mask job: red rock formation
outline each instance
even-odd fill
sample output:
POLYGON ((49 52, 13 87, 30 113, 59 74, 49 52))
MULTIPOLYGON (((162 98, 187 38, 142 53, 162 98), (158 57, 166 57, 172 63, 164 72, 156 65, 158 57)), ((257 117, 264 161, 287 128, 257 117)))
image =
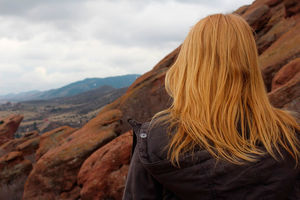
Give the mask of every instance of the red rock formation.
POLYGON ((14 134, 18 128, 23 118, 23 116, 19 115, 14 115, 2 120, 1 118, 0 123, 0 145, 3 144, 8 141, 14 138, 14 134))
MULTIPOLYGON (((299 76, 296 76, 292 79, 282 86, 278 88, 273 91, 268 95, 271 103, 276 107, 281 108, 285 105, 294 100, 300 97, 300 74, 297 75, 299 76)), ((298 106, 299 104, 300 102, 298 102, 298 106)))
POLYGON ((16 147, 17 150, 22 152, 25 158, 33 162, 35 162, 35 153, 38 147, 39 147, 40 137, 38 136, 27 140, 24 142, 20 144, 16 147))
POLYGON ((22 152, 17 151, 13 151, 0 158, 0 184, 9 184, 13 176, 14 177, 20 175, 24 172, 28 172, 29 173, 32 167, 31 162, 27 160, 24 160, 24 158, 22 152))
POLYGON ((23 199, 26 200, 45 199, 49 200, 54 199, 69 199, 70 197, 75 198, 79 197, 79 190, 77 184, 77 174, 82 163, 96 150, 107 143, 114 138, 120 133, 119 127, 122 114, 120 110, 111 110, 106 112, 102 112, 96 117, 90 121, 83 127, 69 136, 64 143, 57 147, 50 150, 37 161, 25 184, 23 199))
POLYGON ((36 152, 36 160, 37 160, 48 151, 51 149, 56 147, 62 143, 65 138, 66 138, 73 133, 73 132, 77 130, 68 126, 62 126, 64 127, 60 127, 45 133, 42 135, 41 136, 38 150, 36 152))
POLYGON ((281 68, 278 73, 277 73, 273 79, 272 84, 272 90, 274 90, 280 87, 281 87, 292 79, 295 79, 300 76, 300 58, 296 58, 281 68))
POLYGON ((296 58, 281 68, 277 74, 275 76, 272 82, 272 90, 268 95, 271 103, 275 106, 279 108, 282 108, 296 112, 294 114, 299 120, 300 118, 300 58, 296 58))
POLYGON ((14 151, 13 151, 0 158, 0 199, 21 199, 23 193, 23 189, 26 177, 30 172, 32 168, 32 163, 28 160, 24 160, 22 152, 14 151))
POLYGON ((39 134, 35 131, 34 132, 26 133, 24 137, 10 140, 0 146, 0 199, 20 199, 22 198, 24 186, 26 179, 32 168, 32 162, 34 162, 34 156, 35 150, 38 144, 35 140, 39 138, 39 134))
POLYGON ((126 175, 128 170, 132 143, 132 132, 128 132, 115 139, 98 150, 91 155, 83 164, 78 175, 78 184, 82 185, 81 194, 81 199, 84 200, 112 199, 121 199, 126 179, 126 175), (99 188, 103 188, 100 191, 99 188))
POLYGON ((36 131, 31 131, 33 132, 26 133, 24 136, 24 137, 14 139, 9 141, 5 143, 0 146, 0 157, 12 151, 16 151, 17 150, 17 146, 23 143, 28 140, 33 138, 39 136, 38 132, 36 131))
POLYGON ((277 107, 282 108, 296 112, 294 114, 299 120, 300 118, 300 58, 296 58, 281 68, 277 74, 275 76, 272 82, 272 90, 269 94, 269 98, 272 104, 277 107))
MULTIPOLYGON (((276 73, 286 64, 292 60, 300 56, 300 45, 298 45, 300 42, 300 15, 298 14, 289 18, 286 18, 286 15, 283 15, 274 21, 279 21, 273 25, 270 29, 259 41, 261 45, 269 46, 260 56, 260 61, 265 81, 268 91, 271 91, 271 86, 272 80, 276 73)), ((286 8, 282 4, 278 4, 277 7, 281 8, 283 11, 282 12, 286 14, 286 10, 282 9, 286 8)))

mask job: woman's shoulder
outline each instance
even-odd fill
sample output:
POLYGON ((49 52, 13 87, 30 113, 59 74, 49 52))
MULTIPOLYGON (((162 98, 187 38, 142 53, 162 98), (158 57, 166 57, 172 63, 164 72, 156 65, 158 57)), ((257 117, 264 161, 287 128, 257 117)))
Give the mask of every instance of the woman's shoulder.
POLYGON ((141 156, 143 156, 148 159, 149 162, 157 162, 163 160, 167 160, 167 149, 170 139, 168 135, 168 126, 166 125, 160 124, 156 124, 154 125, 149 121, 141 123, 134 120, 128 120, 129 123, 132 127, 134 133, 134 137, 135 137, 133 142, 134 147, 136 144, 135 150, 137 150, 141 156))
MULTIPOLYGON (((155 123, 154 125, 148 121, 149 122, 140 123, 139 122, 137 126, 133 127, 134 135, 136 139, 136 143, 135 150, 139 155, 139 157, 142 163, 148 165, 158 165, 163 163, 164 165, 171 166, 170 161, 168 157, 169 145, 171 140, 174 133, 174 129, 170 129, 170 125, 167 123, 155 123)), ((197 163, 199 164, 205 161, 209 160, 213 160, 213 157, 204 149, 195 150, 197 151, 192 153, 187 152, 186 154, 179 156, 179 160, 181 168, 187 167, 193 165, 197 163)))

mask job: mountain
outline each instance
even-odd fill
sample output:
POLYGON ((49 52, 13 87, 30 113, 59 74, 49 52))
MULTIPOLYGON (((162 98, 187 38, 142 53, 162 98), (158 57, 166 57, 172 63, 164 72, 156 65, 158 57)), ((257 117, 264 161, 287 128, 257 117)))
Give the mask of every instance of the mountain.
POLYGON ((63 125, 67 125, 76 128, 81 127, 88 121, 93 118, 102 107, 112 102, 121 96, 126 92, 127 88, 113 88, 113 87, 105 85, 76 95, 65 97, 54 98, 46 100, 32 100, 15 103, 5 103, 0 106, 0 117, 5 116, 9 113, 13 114, 22 113, 24 119, 15 135, 18 137, 23 136, 25 132, 37 130, 42 133, 52 129, 57 128, 63 125))
POLYGON ((0 98, 0 105, 1 103, 1 102, 14 101, 14 99, 18 100, 19 98, 20 100, 24 99, 24 100, 33 98, 35 96, 40 94, 42 92, 38 90, 31 90, 33 91, 29 91, 17 93, 10 93, 5 95, 1 95, 0 98))
POLYGON ((127 87, 133 83, 136 79, 136 78, 140 76, 139 74, 131 74, 127 75, 117 76, 102 78, 88 78, 80 81, 74 82, 60 88, 43 91, 34 91, 24 92, 16 94, 11 94, 0 96, 1 101, 7 100, 5 101, 11 101, 16 102, 32 100, 44 100, 61 97, 67 97, 82 93, 99 87, 104 85, 113 87, 114 88, 120 88, 127 87))

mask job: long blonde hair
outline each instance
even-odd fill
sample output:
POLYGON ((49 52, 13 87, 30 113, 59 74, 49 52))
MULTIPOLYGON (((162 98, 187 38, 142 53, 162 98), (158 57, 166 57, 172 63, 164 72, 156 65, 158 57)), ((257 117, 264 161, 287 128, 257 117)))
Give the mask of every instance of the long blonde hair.
POLYGON ((224 159, 236 164, 242 164, 256 161, 267 152, 278 161, 282 155, 281 147, 287 151, 295 160, 297 166, 299 157, 299 141, 295 133, 300 128, 295 119, 285 111, 272 107, 268 99, 258 62, 257 48, 251 27, 247 23, 242 17, 232 14, 215 14, 201 20, 193 26, 184 41, 176 61, 166 73, 165 82, 166 90, 173 100, 170 107, 158 113, 153 117, 152 122, 170 122, 170 130, 176 127, 169 144, 169 158, 174 165, 179 165, 179 154, 194 150, 196 146, 204 148, 217 159, 224 159), (262 144, 265 150, 257 147, 262 144))

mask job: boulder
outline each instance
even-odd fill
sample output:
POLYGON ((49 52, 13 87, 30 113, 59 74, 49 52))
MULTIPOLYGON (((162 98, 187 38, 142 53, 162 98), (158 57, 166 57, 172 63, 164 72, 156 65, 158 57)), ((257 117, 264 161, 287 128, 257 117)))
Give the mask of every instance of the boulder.
POLYGON ((271 91, 272 84, 272 80, 277 72, 285 65, 289 62, 300 56, 300 16, 297 18, 293 18, 293 19, 294 25, 288 29, 288 31, 284 33, 262 53, 259 57, 263 75, 264 75, 264 79, 268 92, 271 91))
POLYGON ((93 153, 83 164, 79 172, 78 177, 78 183, 82 188, 80 194, 82 200, 114 199, 121 199, 125 184, 126 178, 129 166, 129 160, 131 152, 132 140, 132 132, 130 131, 118 137, 98 150, 93 153))
POLYGON ((270 9, 270 8, 268 5, 264 4, 263 5, 255 7, 251 7, 243 15, 245 19, 249 24, 256 32, 260 32, 266 25, 271 16, 270 9))
POLYGON ((284 3, 286 10, 286 17, 290 17, 299 13, 300 11, 300 7, 299 0, 285 0, 284 3))
POLYGON ((3 119, 0 120, 0 145, 1 145, 12 139, 14 139, 14 134, 17 130, 20 124, 23 119, 23 116, 19 115, 13 115, 7 118, 3 119))
MULTIPOLYGON (((280 108, 281 108, 285 105, 296 99, 298 100, 300 96, 300 74, 297 75, 299 76, 296 76, 292 79, 282 86, 276 89, 268 94, 269 99, 273 106, 280 108)), ((300 103, 298 102, 294 102, 298 104, 300 103)))
POLYGON ((56 199, 68 199, 71 197, 78 196, 79 192, 77 184, 77 175, 82 164, 94 151, 101 147, 120 134, 120 129, 122 113, 120 110, 115 109, 106 112, 102 112, 96 117, 90 121, 84 126, 66 138, 65 142, 59 146, 50 150, 41 157, 34 166, 25 184, 23 199, 26 200, 45 199, 49 200, 56 199))
POLYGON ((39 146, 40 138, 39 136, 32 138, 27 140, 24 142, 20 144, 16 147, 17 150, 23 152, 24 157, 32 162, 35 162, 35 153, 39 146))
POLYGON ((24 184, 26 179, 32 168, 32 165, 30 161, 24 159, 22 152, 17 151, 13 151, 5 155, 0 158, 0 199, 21 199, 23 192, 24 184))
POLYGON ((275 76, 272 81, 272 90, 274 90, 282 86, 292 79, 300 76, 300 58, 296 58, 281 68, 275 76))
POLYGON ((23 194, 24 186, 26 179, 32 168, 32 162, 30 158, 34 157, 34 148, 32 148, 31 142, 27 142, 39 137, 38 132, 34 131, 34 132, 27 133, 21 138, 12 139, 5 143, 0 146, 0 199, 21 199, 23 194), (23 152, 16 149, 23 150, 26 155, 24 156, 23 152))
POLYGON ((39 135, 37 131, 31 131, 33 132, 26 133, 24 136, 24 137, 12 139, 5 143, 1 145, 0 146, 0 157, 12 151, 16 151, 17 150, 17 146, 25 142, 26 141, 35 137, 38 137, 39 135))
POLYGON ((41 135, 40 140, 39 147, 37 151, 36 152, 36 160, 37 160, 42 156, 49 150, 56 147, 62 143, 65 138, 66 138, 73 133, 76 129, 73 128, 68 126, 64 126, 60 127, 45 133, 41 135))

